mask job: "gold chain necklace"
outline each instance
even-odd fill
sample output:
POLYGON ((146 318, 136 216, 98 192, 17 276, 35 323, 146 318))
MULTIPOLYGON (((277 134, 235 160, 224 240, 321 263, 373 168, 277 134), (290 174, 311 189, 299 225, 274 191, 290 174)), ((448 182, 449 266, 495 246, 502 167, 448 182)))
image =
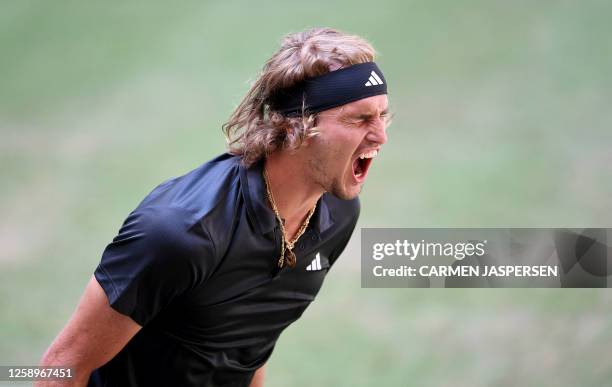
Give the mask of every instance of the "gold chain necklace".
POLYGON ((296 235, 292 240, 288 240, 287 234, 284 225, 282 218, 281 218, 272 194, 271 191, 269 180, 265 167, 263 171, 264 180, 266 185, 267 195, 269 201, 279 223, 282 235, 281 248, 281 254, 278 263, 279 269, 284 266, 285 260, 289 267, 294 267, 296 263, 296 257, 292 250, 293 250, 295 244, 305 231, 316 208, 316 203, 309 212, 305 220, 300 227, 296 235))

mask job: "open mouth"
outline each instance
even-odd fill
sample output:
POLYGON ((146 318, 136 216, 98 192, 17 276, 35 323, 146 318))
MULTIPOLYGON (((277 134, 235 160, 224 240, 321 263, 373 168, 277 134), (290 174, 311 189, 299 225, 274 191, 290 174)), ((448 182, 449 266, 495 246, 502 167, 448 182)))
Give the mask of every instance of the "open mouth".
POLYGON ((373 150, 365 153, 360 154, 353 162, 352 166, 353 168, 353 175, 356 181, 359 183, 363 182, 365 179, 369 168, 373 159, 373 158, 377 156, 378 152, 377 150, 373 150))

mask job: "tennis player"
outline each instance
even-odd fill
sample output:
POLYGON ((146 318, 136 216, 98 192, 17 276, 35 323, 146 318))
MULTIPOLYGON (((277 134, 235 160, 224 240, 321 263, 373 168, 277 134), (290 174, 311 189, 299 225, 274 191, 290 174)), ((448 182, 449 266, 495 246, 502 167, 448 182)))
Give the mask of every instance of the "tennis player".
POLYGON ((360 208, 358 197, 371 163, 386 140, 388 102, 386 78, 374 61, 374 49, 363 38, 320 27, 286 36, 279 50, 265 63, 261 74, 223 128, 229 142, 229 151, 184 175, 162 182, 128 215, 115 238, 108 244, 72 317, 44 355, 40 365, 72 366, 76 377, 68 382, 40 382, 36 385, 109 386, 263 386, 264 367, 282 331, 298 319, 317 294, 328 271, 345 248, 357 223, 360 208))

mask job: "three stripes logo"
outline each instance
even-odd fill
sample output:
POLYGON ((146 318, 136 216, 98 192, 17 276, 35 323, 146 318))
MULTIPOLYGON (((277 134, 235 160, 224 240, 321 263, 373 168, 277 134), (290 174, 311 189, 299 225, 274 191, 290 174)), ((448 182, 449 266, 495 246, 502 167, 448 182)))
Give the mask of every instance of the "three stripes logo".
POLYGON ((321 269, 320 253, 317 253, 315 258, 312 261, 306 268, 307 271, 320 271, 322 268, 321 269))
POLYGON ((378 85, 382 85, 384 83, 377 73, 375 71, 371 71, 371 75, 369 78, 368 82, 364 83, 366 87, 378 85))

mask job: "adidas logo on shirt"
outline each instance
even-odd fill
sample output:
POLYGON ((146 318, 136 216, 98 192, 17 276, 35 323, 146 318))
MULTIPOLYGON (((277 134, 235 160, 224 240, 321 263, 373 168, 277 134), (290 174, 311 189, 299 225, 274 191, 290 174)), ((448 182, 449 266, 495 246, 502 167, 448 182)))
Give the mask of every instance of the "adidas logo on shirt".
POLYGON ((382 80, 375 71, 371 71, 371 75, 369 78, 368 82, 365 83, 366 88, 367 87, 377 85, 382 85, 384 82, 382 80))
POLYGON ((315 258, 312 261, 306 268, 307 271, 317 271, 321 270, 321 264, 320 257, 320 253, 317 253, 315 258))

